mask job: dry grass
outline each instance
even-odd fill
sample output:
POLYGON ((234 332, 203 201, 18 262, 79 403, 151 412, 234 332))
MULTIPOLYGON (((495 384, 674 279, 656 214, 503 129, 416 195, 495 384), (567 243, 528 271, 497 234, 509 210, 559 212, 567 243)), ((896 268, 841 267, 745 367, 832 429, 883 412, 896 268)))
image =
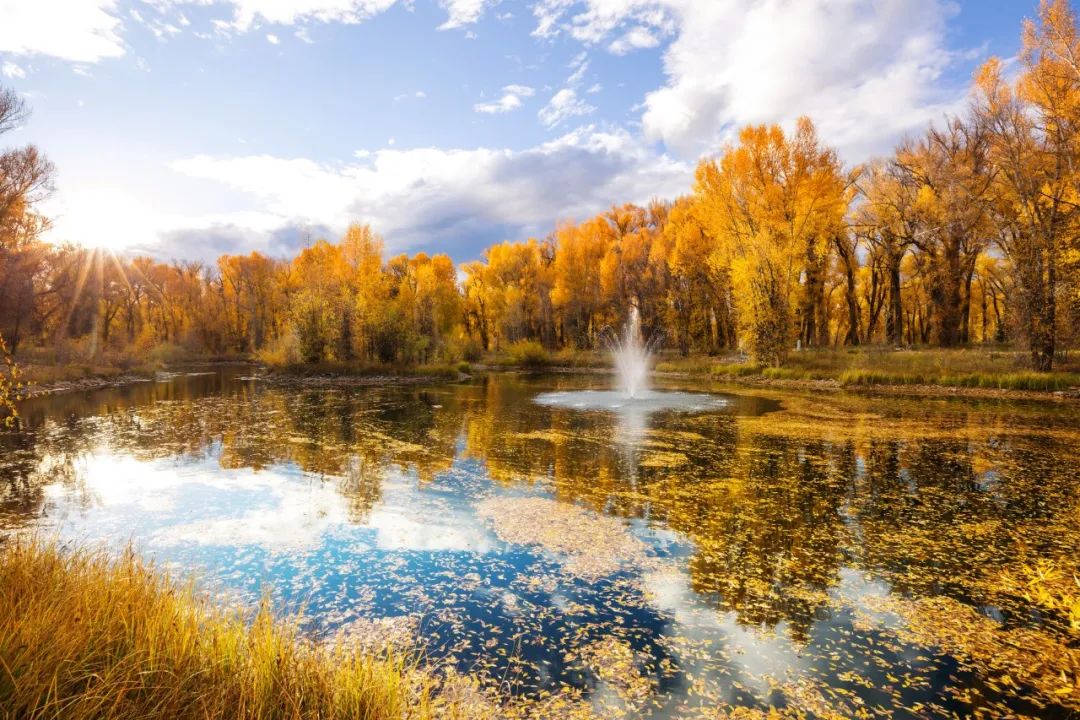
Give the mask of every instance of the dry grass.
POLYGON ((357 719, 463 717, 461 709, 436 694, 432 680, 405 657, 390 650, 359 655, 344 642, 317 644, 299 636, 296 620, 275 619, 266 604, 250 615, 213 606, 187 586, 180 588, 129 553, 116 561, 96 552, 62 550, 50 544, 31 540, 8 541, 0 549, 0 716, 6 718, 83 720, 145 718, 357 719))
POLYGON ((783 367, 775 368, 705 357, 673 358, 659 364, 657 370, 723 378, 755 376, 783 380, 834 380, 843 385, 857 386, 878 385, 937 385, 941 386, 1043 391, 1058 391, 1080 386, 1080 375, 1074 365, 1058 363, 1062 368, 1051 373, 1032 372, 1024 369, 1026 357, 1019 352, 976 348, 950 349, 899 349, 870 347, 860 348, 809 350, 790 354, 783 367))

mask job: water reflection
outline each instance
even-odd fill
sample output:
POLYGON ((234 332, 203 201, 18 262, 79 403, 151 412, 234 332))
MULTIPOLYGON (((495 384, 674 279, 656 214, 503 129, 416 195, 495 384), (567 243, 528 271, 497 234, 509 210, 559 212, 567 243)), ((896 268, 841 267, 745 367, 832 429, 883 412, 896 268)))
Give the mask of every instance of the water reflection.
POLYGON ((36 401, 23 407, 26 431, 0 436, 0 519, 7 527, 40 527, 82 540, 134 545, 168 564, 201 570, 205 583, 251 601, 269 584, 286 605, 305 605, 313 634, 375 618, 413 617, 432 656, 483 672, 519 692, 575 692, 599 714, 711 718, 717 703, 797 709, 815 716, 868 714, 920 717, 975 712, 1065 717, 1076 699, 1028 672, 1023 691, 1010 691, 977 649, 927 641, 922 599, 934 599, 937 617, 959 617, 967 607, 998 619, 1003 632, 1035 632, 1067 662, 1076 662, 1076 638, 999 583, 1003 573, 1035 558, 1073 564, 1080 539, 1075 408, 744 393, 714 396, 707 407, 654 409, 634 415, 533 402, 540 394, 591 391, 591 378, 507 376, 429 387, 287 390, 236 379, 239 370, 36 401))

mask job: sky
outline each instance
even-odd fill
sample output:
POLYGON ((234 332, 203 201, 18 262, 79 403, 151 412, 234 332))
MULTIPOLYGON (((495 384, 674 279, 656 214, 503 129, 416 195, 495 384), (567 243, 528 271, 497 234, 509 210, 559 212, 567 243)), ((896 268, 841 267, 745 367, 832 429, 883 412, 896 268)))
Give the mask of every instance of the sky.
POLYGON ((94 0, 0 0, 0 84, 17 90, 34 110, 25 126, 0 138, 0 146, 37 143, 57 166, 56 191, 42 209, 54 220, 48 239, 175 259, 212 260, 222 253, 262 252, 286 258, 317 237, 336 239, 351 222, 369 223, 384 237, 388 252, 447 252, 457 261, 475 259, 491 243, 545 236, 561 221, 581 220, 616 203, 671 199, 689 191, 698 159, 718 153, 746 123, 777 122, 789 127, 800 114, 813 118, 823 139, 850 165, 890 151, 898 140, 964 108, 973 70, 989 56, 1015 57, 1023 17, 1035 14, 1036 0, 94 0))

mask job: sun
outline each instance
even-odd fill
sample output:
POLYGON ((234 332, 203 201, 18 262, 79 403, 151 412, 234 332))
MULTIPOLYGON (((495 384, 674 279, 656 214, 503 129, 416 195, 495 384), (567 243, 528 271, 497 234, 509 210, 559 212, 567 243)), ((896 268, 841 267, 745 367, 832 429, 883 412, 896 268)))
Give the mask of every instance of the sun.
POLYGON ((126 254, 137 248, 152 245, 158 240, 158 225, 155 213, 133 196, 118 188, 92 187, 88 188, 74 188, 66 192, 50 215, 54 218, 50 238, 55 242, 70 242, 88 249, 99 249, 114 254, 126 254))

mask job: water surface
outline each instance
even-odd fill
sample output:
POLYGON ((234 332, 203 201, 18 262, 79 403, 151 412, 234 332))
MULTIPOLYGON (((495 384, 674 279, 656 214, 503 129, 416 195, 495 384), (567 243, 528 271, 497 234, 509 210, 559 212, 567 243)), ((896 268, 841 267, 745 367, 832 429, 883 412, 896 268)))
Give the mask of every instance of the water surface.
POLYGON ((248 604, 269 590, 283 608, 304 608, 306 631, 317 637, 398 629, 420 638, 430 663, 480 674, 493 692, 526 699, 563 695, 605 717, 720 718, 725 708, 776 709, 811 717, 948 717, 968 714, 1067 717, 1078 701, 1058 672, 1076 658, 1076 639, 1059 618, 1019 596, 1013 581, 1033 562, 1073 562, 1079 545, 1077 411, 1073 405, 828 396, 683 385, 677 402, 630 409, 596 401, 606 377, 496 375, 458 383, 377 388, 286 389, 248 380, 238 367, 96 392, 43 398, 23 404, 24 431, 0 435, 0 524, 119 549, 129 544, 168 567, 197 574, 206 587, 248 604))

